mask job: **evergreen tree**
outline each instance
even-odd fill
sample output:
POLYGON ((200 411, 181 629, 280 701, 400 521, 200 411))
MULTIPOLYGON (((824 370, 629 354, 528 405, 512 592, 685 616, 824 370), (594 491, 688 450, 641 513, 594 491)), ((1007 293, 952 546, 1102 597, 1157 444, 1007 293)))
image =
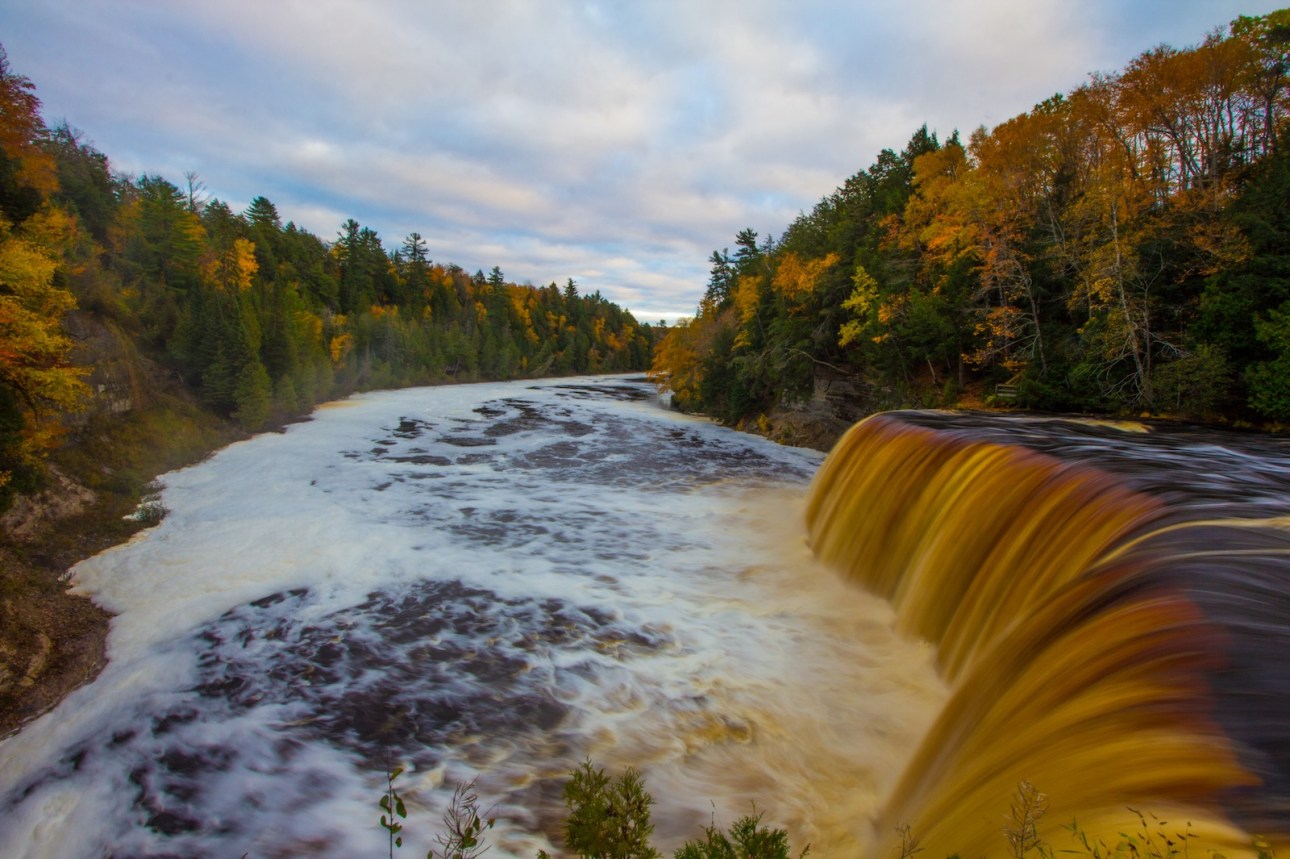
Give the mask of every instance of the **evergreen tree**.
POLYGON ((704 299, 716 307, 723 307, 727 305, 730 299, 735 277, 735 269, 728 251, 724 249, 720 251, 713 250, 710 260, 711 266, 709 280, 704 299))

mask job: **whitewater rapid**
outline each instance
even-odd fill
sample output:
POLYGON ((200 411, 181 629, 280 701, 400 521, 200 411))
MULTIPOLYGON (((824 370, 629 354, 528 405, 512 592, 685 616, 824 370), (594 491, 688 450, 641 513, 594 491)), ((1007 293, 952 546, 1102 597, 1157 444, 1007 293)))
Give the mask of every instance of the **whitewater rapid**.
POLYGON ((896 638, 889 608, 818 567, 803 543, 802 497, 822 457, 670 412, 641 379, 601 377, 404 390, 361 395, 321 408, 311 420, 231 446, 196 466, 163 476, 161 524, 73 569, 74 587, 114 613, 107 666, 99 678, 0 746, 0 856, 16 857, 384 855, 387 845, 377 806, 389 767, 408 767, 398 784, 409 808, 403 855, 425 855, 455 784, 471 780, 498 817, 494 855, 533 856, 538 848, 558 850, 562 778, 586 756, 612 771, 636 765, 656 799, 657 841, 668 850, 713 820, 728 823, 756 808, 820 855, 852 854, 867 842, 866 824, 946 697, 926 648, 896 638))

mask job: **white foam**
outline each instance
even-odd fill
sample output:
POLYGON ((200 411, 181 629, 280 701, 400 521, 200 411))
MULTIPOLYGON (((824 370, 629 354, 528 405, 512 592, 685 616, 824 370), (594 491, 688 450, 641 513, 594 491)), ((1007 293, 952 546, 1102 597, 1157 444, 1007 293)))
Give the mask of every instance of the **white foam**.
POLYGON ((886 606, 842 585, 816 565, 803 545, 799 506, 820 454, 782 447, 663 409, 654 401, 596 395, 627 383, 601 378, 419 389, 358 395, 287 430, 231 446, 200 465, 166 475, 161 501, 170 512, 158 527, 75 568, 75 586, 115 613, 104 674, 1 747, 0 856, 98 856, 107 845, 127 854, 256 855, 304 850, 319 856, 373 855, 384 848, 376 810, 385 762, 371 759, 376 713, 350 712, 346 700, 401 713, 395 753, 421 766, 404 777, 412 812, 405 850, 426 851, 454 779, 480 776, 480 793, 501 803, 497 855, 534 855, 558 815, 558 782, 550 779, 587 755, 611 769, 639 765, 656 797, 660 840, 668 847, 716 814, 727 823, 756 806, 828 855, 864 842, 866 819, 944 698, 926 653, 894 638, 886 606), (429 712, 479 709, 441 741, 429 712), (198 688, 228 682, 228 701, 198 688), (251 604, 297 588, 308 593, 251 604), (404 742, 423 729, 419 747, 404 742))

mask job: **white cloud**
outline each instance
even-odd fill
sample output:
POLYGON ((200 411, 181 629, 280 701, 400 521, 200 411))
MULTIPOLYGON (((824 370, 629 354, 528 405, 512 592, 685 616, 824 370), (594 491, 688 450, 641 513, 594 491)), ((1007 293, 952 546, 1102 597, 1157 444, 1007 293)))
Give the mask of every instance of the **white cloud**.
POLYGON ((1239 12, 1254 14, 1276 8, 1271 0, 1098 0, 1076 5, 1060 0, 854 0, 667 0, 571 3, 560 0, 390 0, 361 4, 336 0, 119 0, 44 0, 0 9, 0 24, 15 69, 32 77, 51 114, 84 129, 121 169, 162 173, 174 181, 195 169, 214 193, 238 205, 262 193, 288 218, 330 240, 348 216, 376 229, 392 245, 414 229, 431 240, 432 254, 473 269, 500 265, 510 278, 540 283, 572 277, 618 301, 659 315, 691 312, 706 283, 707 256, 745 226, 776 233, 886 147, 899 149, 924 121, 942 134, 1001 122, 1057 91, 1069 91, 1094 69, 1113 69, 1158 42, 1192 43, 1239 12))

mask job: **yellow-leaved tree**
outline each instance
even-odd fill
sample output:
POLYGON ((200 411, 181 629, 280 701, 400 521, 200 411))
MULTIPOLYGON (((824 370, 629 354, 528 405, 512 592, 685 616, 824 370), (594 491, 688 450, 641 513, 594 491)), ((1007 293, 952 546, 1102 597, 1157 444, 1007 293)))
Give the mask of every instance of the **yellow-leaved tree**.
POLYGON ((76 305, 72 294, 56 284, 55 275, 74 226, 69 218, 49 202, 48 195, 58 187, 52 158, 40 145, 46 133, 39 116, 39 102, 28 79, 11 72, 4 50, 0 47, 0 510, 7 505, 15 491, 34 486, 42 455, 57 442, 62 414, 77 407, 86 392, 84 369, 72 366, 69 359, 72 344, 61 326, 64 315, 76 305))
POLYGON ((731 331, 737 324, 733 308, 718 310, 712 298, 704 298, 695 319, 682 320, 672 327, 655 347, 652 366, 648 374, 650 381, 673 392, 673 403, 684 410, 693 409, 700 401, 705 379, 706 365, 716 340, 730 336, 731 331))

